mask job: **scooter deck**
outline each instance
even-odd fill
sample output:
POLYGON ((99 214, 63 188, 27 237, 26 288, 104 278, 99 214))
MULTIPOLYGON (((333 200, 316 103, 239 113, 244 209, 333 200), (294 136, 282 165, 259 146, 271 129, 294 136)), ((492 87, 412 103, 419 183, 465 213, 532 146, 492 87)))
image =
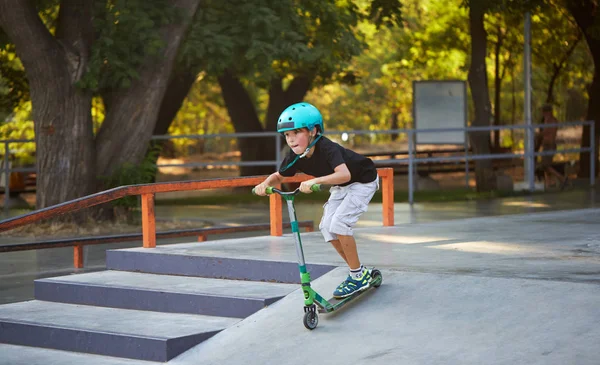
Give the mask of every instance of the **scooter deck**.
POLYGON ((376 288, 380 285, 383 277, 379 276, 375 278, 374 277, 373 281, 368 289, 360 291, 350 296, 343 298, 337 298, 333 297, 327 300, 331 305, 331 307, 318 308, 318 313, 329 313, 338 310, 342 307, 347 304, 351 301, 376 288))

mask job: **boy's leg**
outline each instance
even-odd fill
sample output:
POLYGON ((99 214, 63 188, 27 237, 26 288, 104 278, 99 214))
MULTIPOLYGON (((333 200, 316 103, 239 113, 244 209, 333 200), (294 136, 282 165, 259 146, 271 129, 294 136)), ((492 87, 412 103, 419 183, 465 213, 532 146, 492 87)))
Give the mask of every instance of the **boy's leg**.
POLYGON ((330 225, 334 215, 340 205, 343 201, 343 195, 340 194, 341 190, 338 186, 330 190, 332 193, 326 204, 324 206, 324 210, 319 227, 325 241, 331 243, 331 244, 342 258, 347 262, 345 254, 339 239, 336 234, 331 233, 329 230, 330 225))
POLYGON ((360 268, 361 264, 360 260, 358 256, 357 247, 356 242, 353 236, 338 235, 339 240, 341 248, 343 251, 343 256, 348 265, 350 269, 356 269, 360 268))
POLYGON ((346 257, 346 255, 341 242, 340 243, 339 235, 337 239, 329 241, 336 250, 341 257, 343 258, 346 263, 350 266, 350 265, 346 257))
POLYGON ((351 295, 358 291, 367 289, 370 285, 371 279, 370 271, 362 267, 352 229, 362 214, 367 211, 367 206, 378 186, 377 181, 369 184, 359 184, 350 187, 351 191, 344 197, 344 201, 339 206, 331 220, 329 231, 336 235, 344 254, 345 259, 350 269, 349 277, 337 287, 333 294, 334 296, 339 298, 351 295))

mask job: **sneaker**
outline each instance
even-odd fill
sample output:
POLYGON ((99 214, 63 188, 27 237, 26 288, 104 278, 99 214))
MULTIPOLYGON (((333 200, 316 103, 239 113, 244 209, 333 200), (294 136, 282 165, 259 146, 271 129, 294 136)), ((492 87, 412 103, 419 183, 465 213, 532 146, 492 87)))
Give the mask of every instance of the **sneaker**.
POLYGON ((344 298, 352 295, 360 291, 368 289, 370 285, 371 281, 371 277, 370 270, 366 269, 363 271, 363 275, 361 279, 356 280, 349 276, 337 287, 333 293, 334 298, 344 298))

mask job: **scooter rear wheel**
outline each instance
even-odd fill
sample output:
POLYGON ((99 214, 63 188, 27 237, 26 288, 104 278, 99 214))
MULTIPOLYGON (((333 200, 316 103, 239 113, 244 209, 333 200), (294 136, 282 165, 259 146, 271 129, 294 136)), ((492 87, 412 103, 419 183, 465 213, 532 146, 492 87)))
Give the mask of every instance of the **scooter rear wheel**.
POLYGON ((313 311, 307 311, 304 316, 304 320, 303 321, 304 325, 307 329, 312 330, 316 328, 318 324, 318 316, 317 312, 313 311))
POLYGON ((376 288, 380 286, 383 280, 383 279, 382 275, 380 271, 376 269, 375 269, 371 272, 372 280, 376 280, 379 276, 379 280, 377 280, 377 283, 373 285, 376 288))

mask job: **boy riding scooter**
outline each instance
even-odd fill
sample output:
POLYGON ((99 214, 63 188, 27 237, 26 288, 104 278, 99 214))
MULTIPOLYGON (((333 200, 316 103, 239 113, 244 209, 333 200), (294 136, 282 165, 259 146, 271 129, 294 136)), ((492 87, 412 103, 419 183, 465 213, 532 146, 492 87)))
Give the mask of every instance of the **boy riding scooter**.
POLYGON ((373 161, 332 141, 323 135, 324 127, 321 114, 317 108, 308 103, 302 102, 290 106, 283 111, 278 120, 277 130, 284 135, 291 150, 283 161, 279 170, 269 176, 252 190, 258 195, 266 195, 266 188, 283 182, 286 177, 294 176, 299 171, 315 177, 301 183, 299 190, 304 193, 312 193, 311 187, 316 184, 331 185, 330 196, 324 207, 324 212, 319 227, 326 242, 330 242, 349 267, 349 275, 333 292, 334 298, 346 298, 369 288, 372 282, 372 271, 363 266, 358 256, 357 247, 353 234, 353 228, 361 215, 367 211, 368 204, 379 187, 377 171, 373 161))

